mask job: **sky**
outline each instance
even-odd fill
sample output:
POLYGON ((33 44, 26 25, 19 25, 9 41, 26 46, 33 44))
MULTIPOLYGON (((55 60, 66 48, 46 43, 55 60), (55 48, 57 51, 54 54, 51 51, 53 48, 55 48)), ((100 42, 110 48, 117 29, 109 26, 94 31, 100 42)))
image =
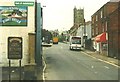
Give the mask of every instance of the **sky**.
POLYGON ((69 30, 73 25, 73 10, 75 6, 77 6, 75 7, 79 9, 81 8, 83 9, 84 7, 84 11, 85 21, 91 21, 91 16, 105 4, 111 0, 37 0, 37 2, 41 3, 41 5, 43 8, 43 28, 49 30, 56 30, 54 29, 63 30, 69 30))
MULTIPOLYGON (((41 3, 41 5, 43 8, 43 28, 49 30, 55 30, 57 29, 61 31, 68 30, 73 26, 73 10, 75 6, 78 9, 82 8, 83 9, 84 7, 84 13, 85 21, 91 21, 91 16, 105 4, 111 0, 37 0, 38 3, 41 3)), ((33 0, 13 0, 16 1, 35 1, 33 0)))

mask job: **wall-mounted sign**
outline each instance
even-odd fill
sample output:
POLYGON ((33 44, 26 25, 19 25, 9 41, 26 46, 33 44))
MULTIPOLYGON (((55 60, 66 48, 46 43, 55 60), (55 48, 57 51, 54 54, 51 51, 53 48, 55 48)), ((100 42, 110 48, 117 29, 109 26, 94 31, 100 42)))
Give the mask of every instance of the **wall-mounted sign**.
POLYGON ((22 59, 22 37, 9 37, 8 40, 8 59, 22 59))
POLYGON ((27 17, 28 11, 26 10, 28 10, 26 6, 0 6, 0 26, 27 26, 27 17))
POLYGON ((13 3, 17 6, 34 6, 34 2, 26 1, 16 1, 13 3))

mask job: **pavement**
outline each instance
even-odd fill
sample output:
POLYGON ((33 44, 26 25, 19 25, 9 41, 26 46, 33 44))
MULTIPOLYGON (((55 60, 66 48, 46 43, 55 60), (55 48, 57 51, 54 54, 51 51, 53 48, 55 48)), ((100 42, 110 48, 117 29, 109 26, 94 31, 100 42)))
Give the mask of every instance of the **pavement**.
MULTIPOLYGON (((111 64, 120 68, 120 60, 116 59, 117 58, 112 58, 105 55, 100 54, 95 51, 88 50, 83 48, 82 51, 88 55, 92 57, 100 60, 101 61, 103 61, 107 63, 111 64)), ((70 43, 68 42, 62 42, 68 44, 70 43)))
POLYGON ((117 58, 112 58, 105 55, 100 54, 94 51, 87 50, 83 50, 83 52, 84 52, 88 55, 92 57, 100 60, 101 61, 103 61, 107 63, 111 64, 120 68, 120 60, 116 59, 117 58))
POLYGON ((34 70, 31 71, 31 67, 27 68, 27 69, 24 67, 19 68, 21 67, 9 67, 11 68, 7 67, 2 67, 2 71, 1 69, 2 73, 2 81, 6 81, 6 82, 10 80, 11 80, 11 82, 15 80, 15 81, 19 80, 18 81, 20 80, 24 82, 25 81, 23 80, 28 81, 32 80, 37 81, 37 80, 42 81, 43 77, 42 79, 42 74, 43 72, 41 67, 37 67, 37 65, 34 70))

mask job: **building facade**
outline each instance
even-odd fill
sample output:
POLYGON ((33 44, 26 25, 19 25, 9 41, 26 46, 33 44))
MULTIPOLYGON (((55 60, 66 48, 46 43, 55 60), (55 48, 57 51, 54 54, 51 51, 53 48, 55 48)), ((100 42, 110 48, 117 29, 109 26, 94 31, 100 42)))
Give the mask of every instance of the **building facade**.
MULTIPOLYGON (((29 43, 31 39, 30 39, 35 34, 35 2, 33 2, 32 1, 29 6, 29 4, 25 6, 17 6, 20 4, 17 4, 13 1, 0 1, 0 37, 1 35, 0 40, 0 62, 3 64, 0 64, 0 66, 9 66, 9 57, 14 57, 9 53, 13 53, 9 51, 11 50, 15 50, 17 51, 12 54, 16 54, 15 55, 17 60, 17 57, 19 57, 17 53, 18 52, 17 50, 21 49, 22 51, 21 50, 22 55, 21 62, 22 66, 26 65, 31 61, 27 61, 30 59, 30 55, 34 53, 30 52, 32 53, 30 54, 29 49, 30 45, 28 45, 32 43, 33 42, 29 43), (13 48, 9 46, 9 45, 12 40, 14 41, 14 42, 18 40, 22 45, 22 49, 17 47, 16 45, 16 47, 12 49, 13 48), (19 38, 23 39, 20 42, 19 38), (31 5, 31 3, 33 3, 33 5, 31 5), (9 39, 12 38, 11 40, 9 39)), ((14 60, 12 62, 12 66, 19 66, 19 65, 18 61, 14 60)))
MULTIPOLYGON (((91 18, 92 20, 92 33, 93 47, 95 50, 101 54, 107 55, 108 56, 110 55, 109 52, 111 49, 109 48, 110 46, 110 42, 109 42, 111 37, 110 33, 111 35, 111 33, 109 29, 111 28, 108 26, 112 26, 110 25, 110 21, 113 21, 114 19, 115 18, 110 18, 110 14, 113 13, 117 8, 118 10, 118 2, 107 2, 106 4, 101 7, 98 11, 93 14, 91 18)), ((114 23, 111 22, 112 25, 114 25, 115 22, 115 24, 119 21, 115 20, 117 21, 114 21, 114 23)), ((114 29, 116 28, 112 27, 110 27, 114 29)), ((116 44, 118 44, 117 42, 116 44)))
POLYGON ((92 39, 91 28, 91 21, 87 21, 85 24, 85 25, 84 29, 85 27, 84 31, 85 29, 84 34, 85 36, 83 37, 87 37, 85 39, 85 48, 90 50, 94 50, 92 48, 92 44, 91 37, 92 39))
POLYGON ((86 31, 87 39, 91 39, 92 35, 91 34, 91 21, 87 21, 85 24, 86 30, 85 28, 86 31))
POLYGON ((86 48, 88 49, 88 46, 90 50, 91 44, 91 21, 87 21, 86 23, 85 21, 85 25, 81 25, 79 28, 78 26, 77 33, 76 35, 78 36, 81 36, 81 45, 86 48), (86 37, 87 38, 84 38, 84 34, 86 37))
MULTIPOLYGON (((109 43, 108 48, 108 53, 110 57, 112 57, 119 58, 120 60, 119 51, 120 53, 120 43, 119 45, 120 37, 120 32, 119 34, 120 30, 120 24, 119 26, 120 20, 119 21, 120 17, 120 14, 119 16, 120 12, 120 6, 116 9, 116 10, 109 15, 108 16, 108 21, 109 19, 108 24, 108 38, 109 36, 108 41, 108 45, 109 43)), ((120 1, 119 4, 120 5, 120 1)))

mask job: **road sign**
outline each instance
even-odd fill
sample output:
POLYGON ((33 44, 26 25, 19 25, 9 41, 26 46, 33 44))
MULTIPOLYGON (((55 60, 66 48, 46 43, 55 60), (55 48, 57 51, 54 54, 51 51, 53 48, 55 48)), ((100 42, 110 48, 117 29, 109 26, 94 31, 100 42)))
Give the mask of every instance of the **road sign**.
POLYGON ((34 2, 30 1, 16 1, 14 2, 15 6, 34 6, 34 2))
POLYGON ((8 40, 8 59, 22 59, 22 37, 9 37, 8 40))

